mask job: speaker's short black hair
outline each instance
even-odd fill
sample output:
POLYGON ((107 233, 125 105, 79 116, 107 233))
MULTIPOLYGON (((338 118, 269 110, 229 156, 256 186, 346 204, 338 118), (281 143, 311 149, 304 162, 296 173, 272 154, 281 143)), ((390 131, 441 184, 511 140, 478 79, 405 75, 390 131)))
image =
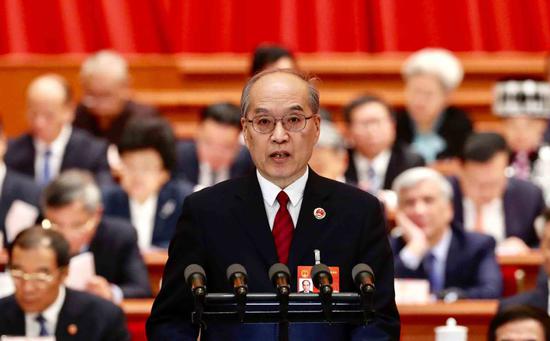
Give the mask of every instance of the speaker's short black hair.
POLYGON ((241 114, 239 106, 228 102, 223 102, 210 105, 204 108, 201 112, 200 118, 201 122, 209 119, 221 124, 227 125, 235 127, 239 129, 241 128, 240 120, 241 118, 241 114))
POLYGON ((503 325, 510 322, 526 320, 534 320, 540 323, 543 328, 545 335, 545 340, 550 341, 550 318, 547 312, 535 307, 524 305, 514 305, 499 312, 494 316, 489 325, 487 341, 496 341, 496 330, 503 325))
POLYGON ((352 114, 354 110, 366 104, 374 103, 378 103, 382 105, 386 109, 390 116, 390 117, 394 122, 396 119, 395 113, 389 104, 381 98, 377 96, 369 94, 367 94, 356 98, 346 105, 343 109, 344 120, 348 124, 350 124, 352 120, 352 114))
POLYGON ((291 51, 281 46, 272 44, 265 44, 258 46, 254 52, 251 68, 251 72, 250 72, 252 76, 264 70, 266 67, 284 57, 287 57, 293 60, 295 59, 291 51))
POLYGON ((497 133, 491 132, 481 132, 479 133, 473 133, 467 138, 465 143, 462 157, 464 161, 485 162, 489 161, 492 158, 498 153, 503 152, 508 152, 509 150, 508 146, 503 136, 497 133))
POLYGON ((127 152, 137 151, 147 149, 153 149, 160 154, 163 164, 163 168, 171 172, 174 168, 176 163, 175 136, 169 122, 160 117, 153 117, 141 118, 133 118, 127 123, 122 133, 117 146, 120 156, 127 152))
POLYGON ((52 229, 45 229, 40 226, 33 226, 22 231, 18 234, 12 243, 8 246, 9 264, 11 265, 13 250, 16 247, 26 250, 35 249, 41 247, 46 247, 52 249, 56 256, 56 261, 59 268, 68 266, 71 258, 69 244, 62 234, 52 229))

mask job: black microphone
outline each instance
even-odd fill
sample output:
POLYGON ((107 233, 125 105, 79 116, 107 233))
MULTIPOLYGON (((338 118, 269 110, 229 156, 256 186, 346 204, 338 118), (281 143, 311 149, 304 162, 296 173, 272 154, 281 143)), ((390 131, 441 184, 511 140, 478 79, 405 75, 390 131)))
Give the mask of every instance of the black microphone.
POLYGON ((194 297, 194 301, 195 313, 193 320, 194 323, 198 323, 203 327, 202 314, 204 310, 204 306, 205 298, 207 293, 206 286, 206 277, 204 269, 199 265, 195 264, 191 264, 185 268, 184 272, 184 276, 187 283, 191 288, 194 297))
POLYGON ((233 288, 237 303, 237 312, 239 316, 239 320, 243 323, 245 313, 246 297, 248 293, 247 280, 247 271, 242 265, 238 264, 231 264, 227 269, 226 274, 229 281, 233 288))
POLYGON ((288 268, 285 264, 281 263, 276 263, 271 266, 269 270, 269 277, 276 288, 278 295, 288 296, 290 292, 290 272, 288 268))
POLYGON ((363 263, 359 263, 353 267, 352 272, 352 277, 354 282, 357 286, 361 293, 367 295, 373 294, 375 290, 374 277, 374 273, 372 269, 369 265, 363 263))
POLYGON ((330 269, 325 265, 320 263, 313 266, 311 270, 311 274, 314 286, 318 289, 321 300, 322 305, 326 320, 329 321, 331 320, 331 312, 332 296, 333 290, 332 285, 333 279, 330 273, 330 269))

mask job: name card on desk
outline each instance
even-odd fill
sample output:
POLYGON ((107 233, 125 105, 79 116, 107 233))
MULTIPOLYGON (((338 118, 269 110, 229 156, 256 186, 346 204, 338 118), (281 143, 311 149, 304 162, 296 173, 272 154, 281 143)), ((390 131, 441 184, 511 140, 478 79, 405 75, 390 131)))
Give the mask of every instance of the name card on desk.
POLYGON ((395 284, 395 299, 397 304, 421 304, 430 302, 431 298, 430 299, 429 283, 427 280, 421 279, 395 279, 394 286, 395 284))

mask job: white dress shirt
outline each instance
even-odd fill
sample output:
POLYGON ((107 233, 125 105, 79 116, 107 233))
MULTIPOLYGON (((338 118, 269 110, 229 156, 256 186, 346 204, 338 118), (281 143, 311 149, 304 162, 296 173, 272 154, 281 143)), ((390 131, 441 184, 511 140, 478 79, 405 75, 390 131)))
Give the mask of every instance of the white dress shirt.
POLYGON ((356 151, 354 153, 354 162, 357 172, 358 182, 369 182, 368 172, 369 166, 373 168, 377 178, 379 185, 380 189, 383 188, 384 183, 387 169, 391 155, 391 150, 388 149, 383 151, 371 160, 370 160, 365 157, 360 153, 356 151))
POLYGON ((158 198, 158 193, 146 199, 142 204, 136 201, 137 200, 129 199, 131 223, 136 228, 138 237, 138 244, 141 250, 151 249, 152 239, 154 228, 158 198))
MULTIPOLYGON (((45 321, 46 328, 48 335, 53 336, 55 335, 56 328, 60 311, 63 305, 65 299, 66 293, 65 287, 61 284, 56 300, 47 308, 41 312, 42 316, 44 317, 45 321)), ((29 313, 25 313, 25 331, 27 337, 35 337, 39 336, 40 332, 40 323, 36 322, 36 318, 40 313, 29 313)))
MULTIPOLYGON (((503 202, 502 198, 497 198, 482 206, 482 215, 483 233, 493 236, 497 243, 498 243, 506 239, 503 202)), ((467 231, 475 231, 477 214, 475 204, 468 198, 463 198, 463 206, 464 226, 467 231)))
POLYGON ((257 171, 257 175, 262 194, 270 228, 272 231, 273 228, 275 217, 280 206, 276 198, 280 191, 284 190, 284 191, 289 197, 288 210, 291 216, 295 228, 296 228, 303 198, 303 195, 308 177, 308 169, 306 169, 305 173, 293 183, 283 189, 272 183, 261 175, 259 171, 257 171))
POLYGON ((217 171, 215 176, 213 175, 213 171, 209 164, 205 163, 199 163, 199 170, 198 185, 206 187, 214 185, 225 180, 229 179, 229 168, 223 168, 217 171))
POLYGON ((45 164, 44 155, 49 148, 51 154, 49 158, 50 179, 54 179, 58 175, 60 171, 65 150, 71 135, 72 131, 71 125, 64 125, 56 139, 49 145, 42 141, 34 138, 35 154, 34 166, 35 172, 35 178, 38 182, 42 182, 44 171, 44 162, 45 164))
MULTIPOLYGON (((5 178, 6 174, 7 171, 6 166, 4 162, 0 161, 0 197, 1 195, 5 178)), ((4 223, 3 221, 2 224, 4 223)))

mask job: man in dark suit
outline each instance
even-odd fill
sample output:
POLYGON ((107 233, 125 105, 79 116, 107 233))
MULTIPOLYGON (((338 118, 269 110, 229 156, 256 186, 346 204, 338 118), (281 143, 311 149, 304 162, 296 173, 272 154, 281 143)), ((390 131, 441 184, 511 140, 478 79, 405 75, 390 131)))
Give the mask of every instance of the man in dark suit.
MULTIPOLYGON (((313 339, 317 340, 370 339, 397 339, 400 333, 399 318, 394 299, 392 258, 385 230, 385 221, 380 203, 369 194, 349 186, 319 176, 309 169, 307 164, 319 135, 320 119, 318 115, 319 101, 318 92, 306 77, 289 70, 264 71, 250 79, 243 91, 241 107, 244 137, 258 171, 254 175, 224 182, 191 195, 186 199, 175 236, 171 243, 162 288, 155 302, 147 326, 148 337, 152 340, 196 340, 199 329, 190 323, 190 315, 193 310, 193 298, 189 287, 181 281, 185 268, 192 263, 200 264, 206 270, 209 292, 227 292, 231 290, 225 275, 227 266, 233 263, 241 263, 248 271, 248 286, 251 292, 275 292, 267 273, 269 267, 278 262, 287 263, 291 272, 291 283, 297 283, 297 266, 314 264, 314 249, 320 250, 322 262, 340 269, 340 290, 346 292, 357 291, 350 274, 354 264, 363 262, 371 265, 376 275, 375 317, 371 325, 291 324, 288 331, 290 340, 313 339)), ((228 324, 211 322, 201 335, 203 339, 276 340, 279 332, 276 324, 228 324)))
POLYGON ((121 157, 122 165, 120 176, 120 185, 104 189, 104 215, 115 216, 131 221, 138 233, 138 244, 143 251, 152 247, 167 248, 174 233, 184 200, 193 190, 193 185, 181 179, 171 179, 171 173, 176 163, 175 146, 175 139, 169 123, 161 118, 151 118, 147 119, 132 120, 126 127, 117 146, 121 157))
POLYGON ((429 280, 431 292, 437 297, 446 299, 469 298, 499 298, 502 290, 502 276, 494 254, 495 242, 492 237, 471 232, 466 232, 458 226, 451 224, 453 214, 452 203, 452 190, 447 180, 434 169, 420 167, 409 169, 396 178, 393 187, 398 196, 398 209, 396 220, 400 234, 392 238, 391 243, 394 254, 396 278, 421 278, 429 280))
POLYGON ((1 123, 0 126, 0 232, 3 236, 3 242, 4 246, 8 246, 8 240, 6 230, 6 218, 8 213, 14 204, 14 203, 21 202, 28 204, 36 208, 36 214, 38 217, 40 191, 40 187, 30 179, 11 170, 7 169, 3 161, 7 146, 7 142, 2 130, 1 123))
POLYGON ((201 188, 209 186, 228 179, 251 174, 253 169, 253 165, 248 150, 239 143, 240 127, 240 111, 238 107, 230 103, 218 103, 206 107, 201 113, 200 122, 194 142, 186 141, 180 142, 177 147, 177 155, 178 161, 176 169, 176 175, 201 188))
POLYGON ((375 194, 381 189, 390 189, 393 181, 399 174, 410 168, 424 165, 424 160, 405 145, 396 142, 396 135, 395 118, 389 105, 379 98, 374 96, 362 96, 349 103, 344 109, 344 116, 354 149, 349 150, 349 165, 345 175, 348 183, 356 184, 360 187, 375 194))
POLYGON ((71 126, 74 115, 71 91, 66 81, 58 75, 49 74, 37 78, 30 85, 27 91, 27 113, 31 131, 20 136, 9 142, 5 160, 7 167, 35 179, 37 183, 44 186, 63 170, 75 168, 88 170, 93 173, 97 180, 101 183, 108 183, 112 181, 107 160, 107 144, 95 138, 86 132, 71 126))
POLYGON ((119 303, 123 298, 144 297, 152 296, 147 270, 138 248, 136 231, 127 221, 117 218, 104 217, 102 213, 101 194, 90 175, 83 171, 72 170, 64 172, 44 189, 42 200, 43 209, 46 220, 42 223, 52 227, 61 232, 69 242, 72 256, 87 251, 93 254, 96 275, 88 281, 86 290, 102 297, 119 303))
POLYGON ((499 306, 499 310, 503 310, 509 307, 517 305, 527 305, 536 307, 542 309, 543 311, 550 312, 549 303, 549 287, 550 283, 549 279, 550 269, 550 209, 546 209, 544 213, 544 221, 545 223, 540 242, 540 248, 543 258, 543 262, 537 282, 536 288, 527 292, 521 293, 501 300, 499 306))
POLYGON ((37 226, 25 230, 18 235, 9 250, 9 270, 15 286, 15 294, 0 300, 0 335, 36 337, 41 336, 55 336, 57 340, 95 340, 99 341, 112 340, 129 340, 124 313, 120 308, 108 301, 90 294, 65 288, 64 283, 70 258, 69 245, 60 233, 37 226))
POLYGON ((110 144, 116 145, 128 121, 133 118, 141 118, 154 117, 159 115, 156 108, 136 102, 130 99, 130 82, 127 61, 120 55, 112 51, 103 50, 91 55, 83 62, 80 73, 83 96, 76 109, 74 126, 87 131, 96 136, 107 139, 110 144))
POLYGON ((529 247, 538 246, 538 239, 534 226, 536 218, 543 212, 545 205, 541 189, 529 182, 514 178, 507 178, 506 171, 509 161, 509 155, 506 142, 501 135, 494 133, 475 133, 470 136, 466 142, 463 154, 463 163, 461 177, 451 179, 454 192, 454 222, 461 224, 468 230, 472 230, 492 235, 498 243, 497 253, 499 249, 508 252, 529 252, 529 247))

